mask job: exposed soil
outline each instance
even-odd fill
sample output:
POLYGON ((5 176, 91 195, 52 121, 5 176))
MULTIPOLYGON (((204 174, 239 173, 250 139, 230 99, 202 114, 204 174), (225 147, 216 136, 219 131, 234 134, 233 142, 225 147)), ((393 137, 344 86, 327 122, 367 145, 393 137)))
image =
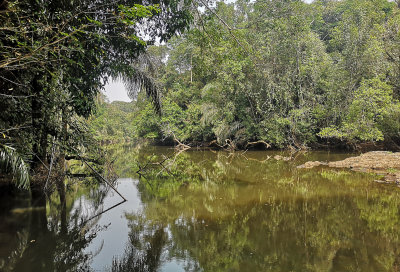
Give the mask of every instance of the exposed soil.
POLYGON ((387 182, 391 182, 400 183, 400 152, 395 153, 384 151, 371 151, 373 152, 368 152, 356 157, 351 157, 344 160, 331 162, 309 161, 304 164, 297 167, 298 168, 312 168, 318 166, 323 165, 334 168, 348 168, 355 171, 364 172, 368 172, 380 174, 384 174, 384 180, 387 182))
POLYGON ((286 157, 278 155, 275 155, 274 158, 276 160, 290 161, 292 158, 290 157, 286 157))
POLYGON ((306 163, 299 166, 296 168, 304 168, 308 169, 322 165, 328 165, 328 163, 327 162, 315 161, 310 161, 306 162, 306 163))

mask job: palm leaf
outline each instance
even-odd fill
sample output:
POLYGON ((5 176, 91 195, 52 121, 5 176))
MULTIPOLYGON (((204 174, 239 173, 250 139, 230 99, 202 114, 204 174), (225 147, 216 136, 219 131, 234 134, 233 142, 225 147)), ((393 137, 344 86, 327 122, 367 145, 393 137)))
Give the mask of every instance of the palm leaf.
POLYGON ((161 115, 161 96, 160 87, 157 83, 155 79, 155 75, 157 72, 157 60, 151 59, 151 57, 144 53, 139 56, 136 61, 132 64, 130 68, 118 73, 116 77, 123 81, 126 88, 129 97, 134 100, 137 96, 140 91, 145 91, 147 96, 152 100, 154 106, 157 113, 161 115))
POLYGON ((147 96, 150 97, 157 113, 161 113, 161 104, 160 93, 159 88, 152 77, 146 72, 137 70, 129 76, 124 79, 125 85, 128 91, 128 95, 131 99, 135 99, 137 95, 141 90, 145 91, 147 96))
POLYGON ((28 189, 30 184, 29 177, 29 168, 25 162, 15 149, 9 146, 0 144, 0 171, 7 173, 12 173, 16 177, 15 182, 19 188, 28 189))

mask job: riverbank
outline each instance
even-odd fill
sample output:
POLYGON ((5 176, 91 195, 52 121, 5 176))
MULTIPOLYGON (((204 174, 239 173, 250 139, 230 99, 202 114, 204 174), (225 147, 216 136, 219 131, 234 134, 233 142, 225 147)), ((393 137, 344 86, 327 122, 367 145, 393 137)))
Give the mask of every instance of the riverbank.
POLYGON ((293 152, 300 151, 320 151, 318 150, 329 151, 363 152, 380 151, 385 151, 400 152, 400 143, 391 139, 387 139, 383 141, 375 142, 363 142, 359 143, 335 140, 314 142, 307 145, 289 145, 285 147, 279 147, 272 144, 267 141, 261 140, 247 141, 239 142, 228 139, 223 143, 218 142, 216 139, 209 141, 182 141, 176 138, 155 139, 141 138, 135 138, 127 140, 123 138, 115 139, 113 141, 103 140, 99 140, 99 142, 102 146, 116 144, 123 144, 159 146, 177 147, 179 149, 187 149, 191 148, 233 151, 258 150, 270 150, 289 151, 293 152))
POLYGON ((377 180, 377 182, 384 182, 400 184, 400 152, 380 151, 371 151, 373 152, 368 152, 355 157, 351 157, 340 161, 325 162, 319 161, 309 161, 297 167, 298 168, 302 168, 309 169, 320 166, 327 166, 331 168, 347 168, 359 172, 363 172, 374 173, 383 176, 383 180, 377 180))

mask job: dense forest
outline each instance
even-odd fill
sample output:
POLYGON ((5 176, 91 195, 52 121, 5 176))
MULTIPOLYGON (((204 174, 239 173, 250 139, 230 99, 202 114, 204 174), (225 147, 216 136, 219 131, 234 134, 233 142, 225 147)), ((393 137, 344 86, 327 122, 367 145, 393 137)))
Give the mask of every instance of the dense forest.
MULTIPOLYGON (((162 91, 162 116, 155 115, 152 103, 142 95, 131 105, 131 113, 120 132, 130 129, 130 138, 152 138, 161 141, 177 139, 182 142, 195 145, 216 140, 218 145, 233 148, 245 148, 250 143, 263 142, 276 148, 292 147, 299 149, 310 147, 339 146, 353 148, 360 143, 384 143, 388 149, 396 149, 400 139, 400 16, 399 3, 382 0, 345 0, 341 1, 315 1, 310 4, 299 1, 238 1, 228 4, 221 2, 212 7, 205 3, 204 11, 197 10, 190 30, 174 38, 164 45, 150 47, 145 53, 152 66, 148 71, 155 79, 162 91)), ((96 126, 105 118, 100 109, 96 126)), ((118 106, 107 106, 115 114, 118 106)), ((111 135, 104 128, 109 125, 103 126, 103 135, 111 135)))
MULTIPOLYGON (((100 91, 110 78, 124 78, 126 82, 146 90, 153 97, 155 106, 159 101, 154 90, 154 81, 139 70, 140 55, 147 47, 156 41, 163 42, 186 28, 191 20, 190 3, 183 4, 178 1, 148 1, 144 4, 139 1, 120 0, 112 1, 32 0, 14 1, 0 0, 0 7, 0 134, 0 168, 2 173, 12 173, 19 186, 28 188, 30 170, 37 174, 43 173, 39 188, 46 187, 53 165, 58 164, 63 172, 65 159, 69 157, 83 156, 87 153, 98 154, 98 147, 93 140, 86 125, 86 120, 95 109, 100 91)), ((57 185, 64 186, 61 180, 57 185)))
POLYGON ((166 143, 182 143, 193 146, 208 145, 233 149, 245 149, 251 146, 298 149, 342 146, 354 148, 363 143, 379 143, 387 149, 398 149, 400 135, 400 2, 383 0, 314 1, 310 3, 289 0, 217 2, 195 1, 105 1, 19 1, 15 2, 2 0, 0 6, 0 89, 1 127, 0 158, 2 172, 16 174, 19 185, 28 188, 29 170, 41 168, 50 173, 54 162, 63 165, 66 158, 99 154, 98 140, 121 140, 147 138, 166 143), (126 84, 132 103, 105 103, 101 91, 111 79, 121 80, 126 84))
POLYGON ((18 0, 0 0, 0 271, 277 271, 400 271, 400 151, 400 129, 400 0, 18 0), (123 82, 131 102, 109 101, 104 92, 111 81, 123 82))

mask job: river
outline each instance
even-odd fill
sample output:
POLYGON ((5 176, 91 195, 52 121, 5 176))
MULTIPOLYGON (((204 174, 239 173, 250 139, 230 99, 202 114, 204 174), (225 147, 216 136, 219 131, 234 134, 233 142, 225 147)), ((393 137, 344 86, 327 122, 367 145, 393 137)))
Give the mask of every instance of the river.
POLYGON ((329 161, 340 160, 355 154, 323 151, 291 154, 277 151, 252 151, 231 153, 220 151, 190 150, 178 153, 167 147, 144 147, 118 146, 108 152, 114 159, 114 170, 120 176, 116 181, 116 188, 128 201, 121 203, 122 198, 107 186, 92 179, 84 181, 69 180, 65 212, 56 194, 49 196, 45 202, 32 203, 28 193, 3 194, 0 199, 0 271, 237 271, 398 271, 400 267, 400 189, 394 185, 378 184, 374 175, 324 167, 309 169, 297 169, 298 165, 310 160, 329 161), (279 161, 273 158, 277 155, 282 156, 279 161))

